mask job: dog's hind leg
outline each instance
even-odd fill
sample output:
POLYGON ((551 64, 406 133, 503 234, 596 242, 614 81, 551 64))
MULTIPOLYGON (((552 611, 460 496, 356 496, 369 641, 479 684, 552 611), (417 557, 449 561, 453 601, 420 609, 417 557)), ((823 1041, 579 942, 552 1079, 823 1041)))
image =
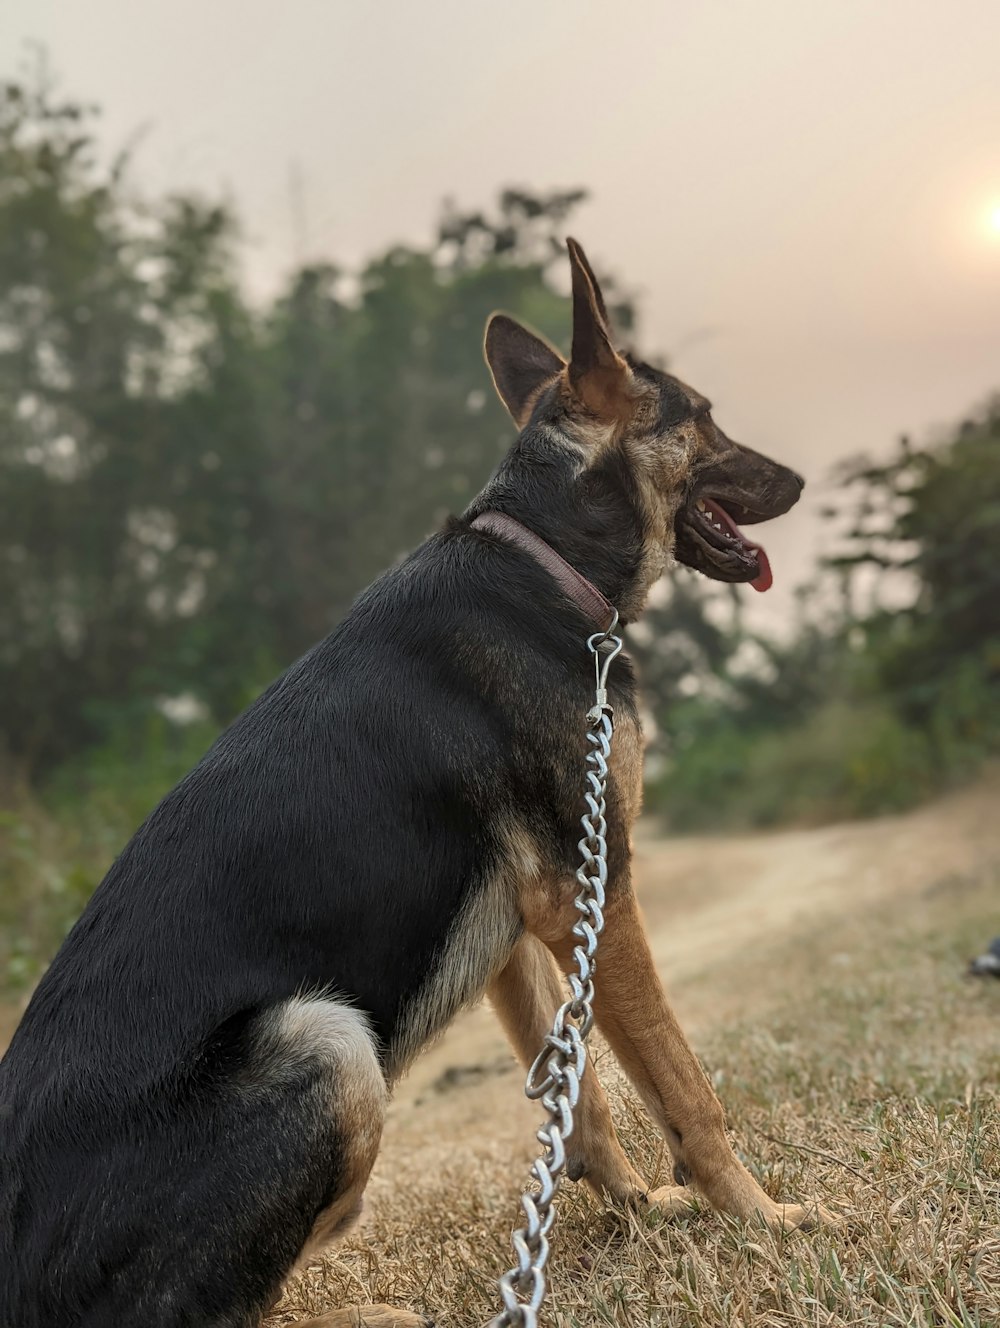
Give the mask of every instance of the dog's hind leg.
MULTIPOLYGON (((507 964, 489 988, 489 997, 519 1058, 527 1068, 534 1059, 551 1029, 553 1015, 567 994, 554 961, 543 942, 527 932, 519 940, 507 964)), ((567 1172, 573 1180, 584 1179, 599 1196, 617 1202, 643 1202, 649 1188, 627 1159, 618 1140, 607 1099, 592 1064, 588 1058, 572 1133, 567 1142, 567 1172)), ((662 1207, 690 1207, 690 1197, 678 1186, 674 1201, 661 1194, 662 1207)))
MULTIPOLYGON (((356 1221, 362 1210, 363 1193, 379 1147, 387 1102, 387 1087, 364 1017, 349 1007, 333 1000, 297 998, 282 1005, 271 1018, 271 1029, 262 1036, 265 1043, 270 1039, 282 1050, 275 1058, 275 1072, 279 1072, 282 1060, 298 1061, 309 1056, 325 1059, 329 1066, 330 1104, 339 1144, 339 1174, 332 1199, 318 1214, 289 1276, 299 1272, 356 1221)), ((426 1328, 432 1322, 421 1315, 383 1305, 335 1310, 297 1326, 307 1328, 426 1328)))
MULTIPOLYGON (((675 1161, 675 1174, 691 1181, 712 1205, 744 1220, 763 1219, 772 1229, 791 1229, 817 1220, 838 1221, 818 1206, 782 1205, 772 1200, 737 1159, 726 1136, 724 1111, 668 1003, 654 965, 634 894, 624 885, 609 896, 605 912, 606 925, 600 944, 594 1003, 596 1021, 667 1140, 675 1161)), ((561 964, 573 964, 569 943, 554 948, 561 964)), ((664 1196, 669 1207, 676 1206, 677 1192, 671 1187, 664 1196)), ((659 1204, 662 1195, 654 1191, 649 1201, 659 1204)))
POLYGON ((258 1035, 261 1047, 258 1073, 278 1079, 294 1074, 294 1067, 309 1061, 323 1068, 319 1074, 326 1100, 337 1145, 337 1173, 334 1191, 318 1215, 289 1275, 296 1275, 334 1239, 347 1230, 360 1215, 364 1190, 379 1148, 388 1095, 387 1087, 364 1015, 338 1000, 295 996, 268 1014, 258 1035))

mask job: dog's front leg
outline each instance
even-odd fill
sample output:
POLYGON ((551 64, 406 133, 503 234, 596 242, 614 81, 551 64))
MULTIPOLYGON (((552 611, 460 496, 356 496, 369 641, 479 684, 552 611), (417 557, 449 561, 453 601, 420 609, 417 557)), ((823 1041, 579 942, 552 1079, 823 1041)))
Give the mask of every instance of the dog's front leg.
MULTIPOLYGON (((542 940, 524 932, 504 969, 490 986, 488 995, 518 1056, 526 1068, 533 1062, 551 1029, 553 1014, 568 996, 552 957, 542 940)), ((592 1064, 588 1058, 571 1137, 567 1141, 567 1173, 575 1180, 584 1178, 597 1195, 618 1202, 643 1202, 648 1188, 626 1158, 616 1134, 608 1103, 592 1064)))
MULTIPOLYGON (((836 1221, 818 1206, 782 1205, 772 1201, 734 1155, 726 1134, 723 1109, 669 1006, 655 968, 636 900, 628 883, 618 883, 609 897, 605 913, 606 926, 599 945, 594 1008, 597 1022, 669 1144, 675 1163, 675 1178, 691 1182, 714 1207, 748 1221, 760 1217, 774 1229, 792 1229, 817 1218, 836 1221)), ((679 1200, 675 1186, 651 1193, 650 1202, 675 1209, 679 1200)), ((574 963, 569 941, 551 945, 561 965, 568 968, 574 963)))

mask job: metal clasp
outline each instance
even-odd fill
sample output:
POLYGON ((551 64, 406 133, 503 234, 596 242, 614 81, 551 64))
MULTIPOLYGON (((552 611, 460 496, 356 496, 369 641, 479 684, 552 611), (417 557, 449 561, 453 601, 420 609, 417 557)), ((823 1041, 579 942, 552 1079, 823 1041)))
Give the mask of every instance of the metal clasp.
POLYGON ((593 716, 595 711, 599 714, 601 710, 609 709, 606 686, 610 664, 623 648, 623 639, 614 634, 619 622, 618 612, 614 609, 614 617, 608 628, 603 632, 595 634, 588 638, 587 645, 595 659, 596 701, 595 706, 588 717, 593 716))

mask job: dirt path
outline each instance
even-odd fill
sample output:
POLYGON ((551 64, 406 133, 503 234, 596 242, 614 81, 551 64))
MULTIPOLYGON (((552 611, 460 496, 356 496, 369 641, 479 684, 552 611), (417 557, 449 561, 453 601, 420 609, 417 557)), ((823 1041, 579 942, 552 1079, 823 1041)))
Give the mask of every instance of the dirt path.
MULTIPOLYGON (((693 1040, 730 1017, 764 1009, 793 979, 796 937, 829 933, 835 946, 847 920, 855 927, 892 905, 903 921, 931 892, 1000 864, 1000 771, 983 783, 909 814, 816 829, 723 838, 662 839, 651 823, 643 826, 636 845, 636 878, 656 961, 684 1025, 693 1040)), ((539 1109, 523 1100, 521 1077, 490 1009, 482 1006, 460 1017, 440 1042, 421 1057, 396 1094, 369 1197, 374 1204, 391 1201, 394 1176, 412 1178, 457 1161, 474 1168, 497 1159, 530 1158, 539 1109)), ((832 951, 830 963, 850 963, 850 955, 832 951)), ((520 1185, 520 1172, 512 1171, 512 1189, 520 1185)))

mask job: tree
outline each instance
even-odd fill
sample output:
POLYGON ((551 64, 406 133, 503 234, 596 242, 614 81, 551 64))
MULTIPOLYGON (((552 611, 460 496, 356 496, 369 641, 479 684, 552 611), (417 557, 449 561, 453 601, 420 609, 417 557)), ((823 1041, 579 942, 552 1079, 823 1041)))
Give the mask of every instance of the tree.
POLYGON ((911 595, 902 609, 875 604, 859 621, 876 671, 876 685, 885 692, 908 723, 924 728, 935 738, 942 761, 956 744, 979 750, 1000 741, 997 704, 1000 699, 1000 450, 1000 401, 994 401, 938 445, 915 450, 905 437, 888 463, 879 466, 863 459, 849 468, 845 476, 848 517, 844 551, 830 563, 856 581, 873 568, 892 586, 905 578, 911 595))
MULTIPOLYGON (((222 724, 282 667, 330 629, 362 586, 473 496, 514 436, 490 388, 480 349, 486 316, 501 306, 558 340, 569 328, 568 302, 548 279, 566 219, 584 192, 503 191, 495 212, 446 212, 434 243, 426 249, 398 247, 372 258, 356 276, 321 263, 295 271, 275 301, 251 309, 237 281, 238 229, 230 209, 188 196, 139 201, 128 180, 128 155, 102 166, 93 109, 57 96, 43 66, 0 92, 0 484, 5 512, 0 537, 0 683, 7 755, 25 772, 40 771, 118 729, 136 731, 161 700, 187 692, 222 724)), ((631 306, 618 300, 621 324, 631 322, 631 306)))
POLYGON ((127 195, 125 158, 104 169, 97 164, 91 110, 77 103, 57 100, 43 66, 31 81, 0 90, 0 470, 4 515, 0 541, 0 688, 5 698, 4 728, 8 750, 28 766, 64 755, 99 732, 101 710, 131 695, 163 688, 177 622, 187 611, 203 552, 179 542, 171 500, 193 460, 182 429, 183 403, 200 345, 215 336, 215 297, 232 297, 229 262, 234 225, 224 208, 171 198, 156 209, 137 208, 127 195))

